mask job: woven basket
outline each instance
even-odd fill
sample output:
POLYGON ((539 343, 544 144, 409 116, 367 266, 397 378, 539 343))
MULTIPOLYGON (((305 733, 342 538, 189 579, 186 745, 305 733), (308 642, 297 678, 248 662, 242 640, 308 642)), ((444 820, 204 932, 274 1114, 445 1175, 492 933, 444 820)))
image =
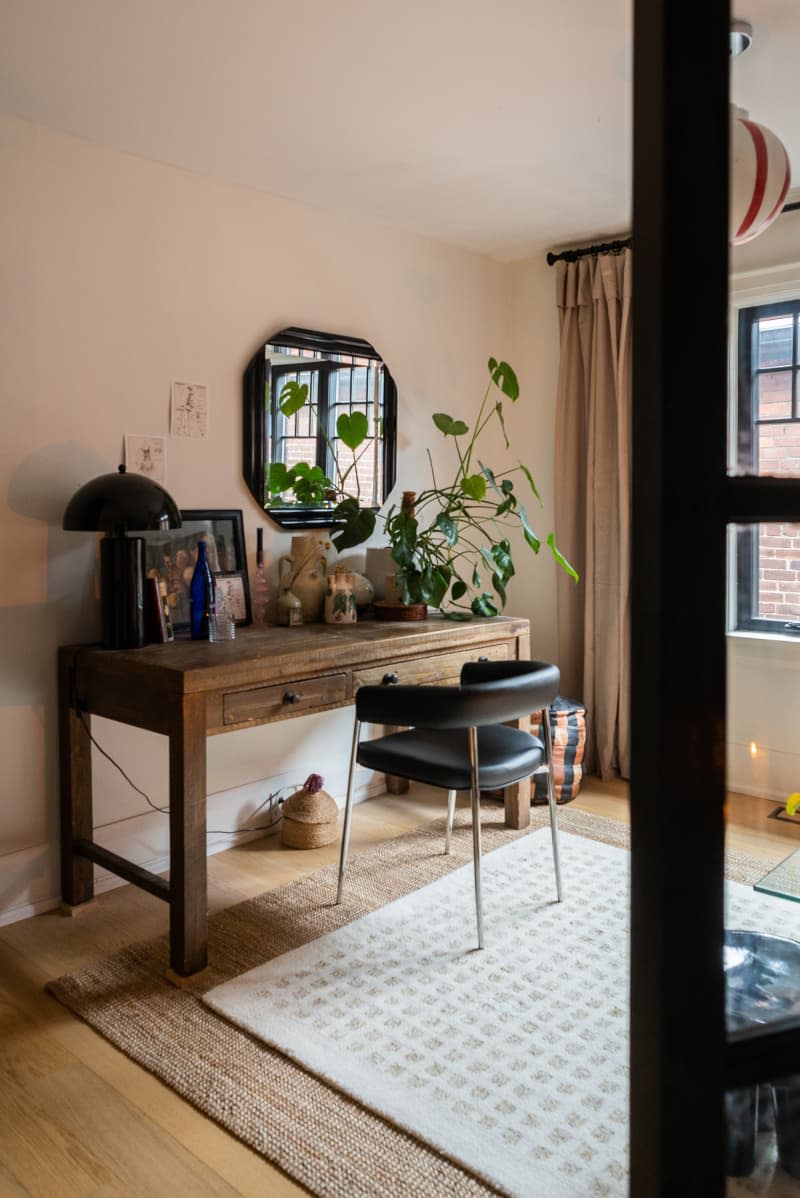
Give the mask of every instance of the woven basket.
POLYGON ((309 849, 327 845, 337 839, 338 831, 338 808, 334 799, 325 790, 319 790, 313 793, 302 788, 287 799, 283 806, 283 816, 281 830, 281 841, 287 847, 302 849, 309 849))

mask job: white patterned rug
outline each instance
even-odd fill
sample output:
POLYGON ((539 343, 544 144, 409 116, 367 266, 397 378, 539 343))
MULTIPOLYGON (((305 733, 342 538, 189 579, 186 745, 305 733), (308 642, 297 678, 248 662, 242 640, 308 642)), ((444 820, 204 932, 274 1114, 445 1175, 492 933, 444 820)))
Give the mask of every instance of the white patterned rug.
MULTIPOLYGON (((555 903, 549 831, 544 828, 486 855, 483 862, 486 949, 476 952, 471 866, 462 868, 364 917, 219 986, 204 997, 210 1007, 511 1195, 553 1198, 617 1198, 627 1192, 628 882, 629 854, 612 846, 561 833, 565 902, 555 903)), ((800 938, 800 907, 728 882, 728 925, 800 938)), ((766 1194, 767 1176, 729 1184, 728 1194, 766 1194)), ((768 1194, 796 1198, 800 1188, 778 1169, 768 1194)))

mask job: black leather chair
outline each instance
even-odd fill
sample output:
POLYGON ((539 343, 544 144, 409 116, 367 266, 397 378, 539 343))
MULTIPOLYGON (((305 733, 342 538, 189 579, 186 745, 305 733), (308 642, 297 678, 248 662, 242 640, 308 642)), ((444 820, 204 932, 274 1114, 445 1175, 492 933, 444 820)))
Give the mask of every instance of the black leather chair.
POLYGON ((504 787, 541 772, 546 772, 557 897, 562 900, 557 831, 557 812, 550 767, 552 748, 549 708, 558 691, 560 676, 557 667, 537 661, 472 662, 463 665, 459 687, 385 685, 360 687, 356 695, 356 716, 349 773, 336 902, 341 901, 351 828, 353 784, 356 763, 379 771, 449 790, 446 849, 449 853, 457 790, 471 793, 474 876, 479 949, 483 947, 483 920, 480 873, 480 791, 504 787), (541 711, 543 741, 504 722, 541 711), (413 727, 372 740, 360 740, 361 726, 364 722, 413 727))

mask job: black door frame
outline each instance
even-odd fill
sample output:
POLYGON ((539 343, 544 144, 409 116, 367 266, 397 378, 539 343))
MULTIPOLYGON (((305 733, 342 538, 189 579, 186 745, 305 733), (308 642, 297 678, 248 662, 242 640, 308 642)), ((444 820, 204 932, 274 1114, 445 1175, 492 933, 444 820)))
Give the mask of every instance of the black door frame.
POLYGON ((729 522, 800 518, 800 481, 726 477, 727 306, 728 276, 729 0, 634 0, 633 407, 631 894, 631 1194, 636 1198, 720 1198, 724 1193, 724 1088, 800 1069, 800 1031, 790 1029, 726 1044, 722 964, 726 690, 726 527, 729 522))

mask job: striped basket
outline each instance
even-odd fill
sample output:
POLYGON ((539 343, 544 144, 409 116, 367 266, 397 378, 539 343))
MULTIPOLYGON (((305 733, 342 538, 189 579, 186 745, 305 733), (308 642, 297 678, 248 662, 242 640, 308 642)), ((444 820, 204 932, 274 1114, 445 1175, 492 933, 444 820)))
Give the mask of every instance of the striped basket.
MULTIPOLYGON (((578 795, 582 781, 586 733, 586 708, 576 701, 558 696, 550 707, 553 742, 553 759, 552 766, 555 795, 558 803, 566 803, 578 795)), ((535 789, 531 800, 536 804, 547 803, 547 775, 538 775, 535 779, 535 789)), ((534 735, 541 737, 542 733, 538 720, 533 720, 531 730, 534 735)))

